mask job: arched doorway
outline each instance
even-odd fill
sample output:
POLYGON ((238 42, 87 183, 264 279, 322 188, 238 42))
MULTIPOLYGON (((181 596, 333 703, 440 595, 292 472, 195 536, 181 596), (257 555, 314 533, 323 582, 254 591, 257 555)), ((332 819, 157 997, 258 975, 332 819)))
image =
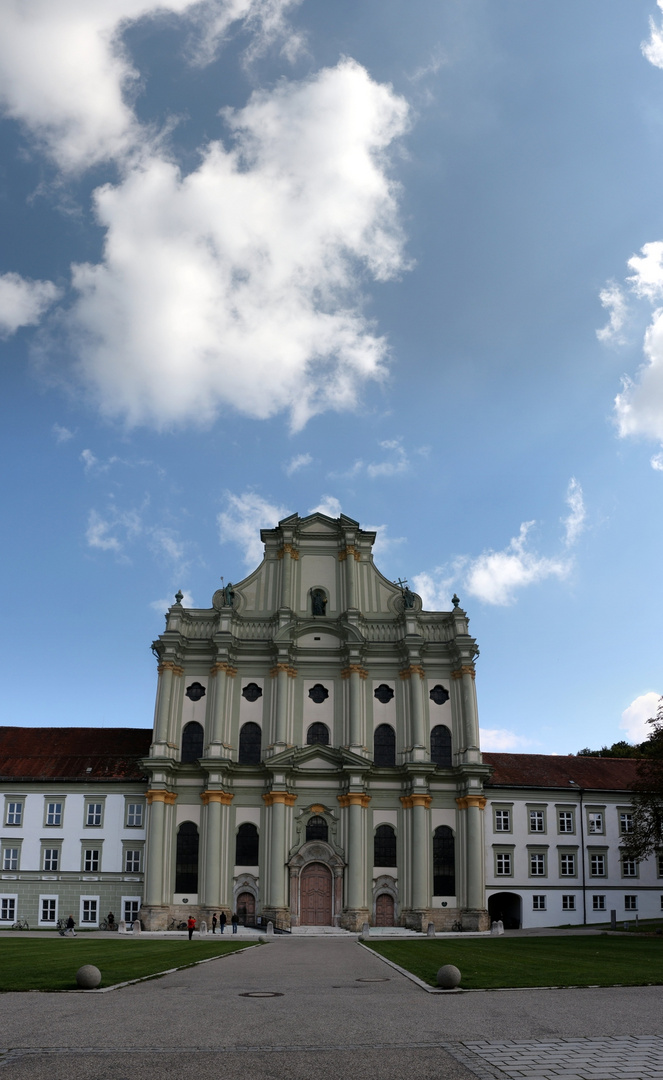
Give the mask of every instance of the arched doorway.
POLYGON ((307 864, 300 875, 300 924, 311 926, 327 926, 332 924, 332 877, 328 868, 320 863, 315 862, 307 864))
POLYGON ((382 926, 395 926, 394 911, 394 899, 389 893, 382 893, 377 896, 376 901, 376 910, 375 925, 379 927, 382 926))
POLYGON ((508 892, 502 892, 490 896, 488 900, 488 909, 491 921, 502 920, 505 929, 520 929, 522 917, 522 899, 520 895, 508 892))
POLYGON ((236 911, 241 925, 255 925, 255 898, 251 892, 242 892, 237 896, 236 907, 236 911))

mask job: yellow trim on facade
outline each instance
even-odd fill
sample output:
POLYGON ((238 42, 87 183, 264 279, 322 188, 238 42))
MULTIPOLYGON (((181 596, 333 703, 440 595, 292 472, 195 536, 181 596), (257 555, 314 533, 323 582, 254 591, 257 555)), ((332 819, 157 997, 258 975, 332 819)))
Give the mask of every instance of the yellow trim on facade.
POLYGON ((287 673, 289 677, 296 678, 298 673, 296 668, 291 665, 280 663, 278 663, 271 668, 269 673, 272 678, 276 677, 281 670, 287 673))
POLYGON ((226 662, 216 662, 210 669, 210 674, 212 677, 216 677, 217 673, 223 670, 229 678, 234 678, 238 669, 232 665, 226 662))
POLYGON ((210 803, 219 803, 223 805, 230 805, 234 798, 234 794, 229 792, 214 790, 206 790, 199 795, 204 805, 208 805, 210 803))
POLYGON ((432 803, 432 796, 428 794, 419 793, 400 797, 400 801, 405 809, 409 809, 418 806, 422 806, 426 809, 429 809, 432 803))
POLYGON ((174 675, 181 676, 184 674, 184 668, 181 666, 167 660, 159 664, 157 671, 160 676, 165 670, 171 670, 174 675))
POLYGON ((161 789, 151 789, 146 792, 146 801, 148 805, 152 804, 154 802, 162 802, 168 805, 173 805, 176 801, 178 796, 177 793, 171 792, 161 789))
POLYGON ((350 664, 340 672, 343 679, 348 679, 353 672, 358 673, 361 679, 367 679, 369 674, 366 668, 359 664, 350 664))
POLYGON ((463 677, 463 675, 470 675, 474 680, 475 676, 475 669, 473 665, 462 665, 461 667, 451 672, 451 677, 454 679, 459 679, 463 677))
POLYGON ((402 680, 407 680, 413 675, 418 674, 422 679, 425 678, 425 673, 424 669, 421 665, 411 664, 410 666, 400 671, 399 675, 402 680))
POLYGON ((364 793, 347 793, 347 794, 336 796, 341 807, 345 807, 353 805, 359 805, 365 808, 369 806, 371 800, 371 796, 364 793))
POLYGON ((469 807, 477 807, 482 810, 486 807, 486 798, 481 795, 467 795, 465 796, 456 798, 456 803, 460 809, 465 809, 469 807))
POLYGON ((344 561, 351 555, 356 561, 360 561, 361 555, 360 551, 353 546, 350 545, 340 552, 338 556, 338 561, 340 562, 344 561))
POLYGON ((296 803, 297 795, 293 793, 276 791, 278 792, 273 792, 263 793, 262 797, 266 806, 270 806, 274 804, 284 804, 287 806, 292 806, 296 803))
POLYGON ((279 550, 277 554, 277 559, 282 559, 287 552, 290 556, 294 561, 298 561, 300 557, 298 552, 291 544, 285 543, 279 550))

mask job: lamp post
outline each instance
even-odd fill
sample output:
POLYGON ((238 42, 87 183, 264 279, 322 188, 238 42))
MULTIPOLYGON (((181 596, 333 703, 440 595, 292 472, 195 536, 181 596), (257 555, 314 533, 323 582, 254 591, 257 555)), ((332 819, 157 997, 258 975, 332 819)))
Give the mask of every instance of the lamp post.
POLYGON ((584 790, 574 780, 568 780, 570 784, 578 789, 580 801, 580 806, 579 810, 580 816, 581 855, 582 867, 582 884, 583 906, 583 925, 586 925, 586 881, 585 858, 584 832, 583 809, 583 796, 584 790))

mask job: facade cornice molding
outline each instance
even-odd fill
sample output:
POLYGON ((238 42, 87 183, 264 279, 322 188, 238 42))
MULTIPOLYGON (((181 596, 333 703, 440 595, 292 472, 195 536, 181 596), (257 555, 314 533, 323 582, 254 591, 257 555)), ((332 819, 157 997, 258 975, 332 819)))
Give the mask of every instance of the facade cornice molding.
POLYGON ((357 663, 351 663, 341 670, 341 679, 349 679, 352 673, 357 673, 362 680, 366 680, 368 678, 369 674, 368 670, 362 665, 357 663))
POLYGON ((277 804, 283 804, 290 807, 294 806, 297 800, 297 794, 288 792, 276 791, 265 793, 262 794, 262 799, 267 807, 277 804))
POLYGON ((371 801, 371 796, 365 793, 351 792, 342 795, 338 795, 337 799, 341 808, 343 808, 354 805, 358 805, 363 808, 367 808, 371 801))
POLYGON ((173 805, 176 801, 178 797, 177 793, 161 789, 149 789, 145 794, 147 804, 150 805, 155 802, 162 802, 168 805, 173 805))
POLYGON ((404 809, 410 809, 416 807, 424 807, 426 810, 430 808, 433 800, 431 794, 417 793, 404 796, 400 796, 400 801, 404 809))
POLYGON ((473 664, 464 664, 450 672, 452 679, 460 679, 465 675, 470 675, 472 679, 475 679, 476 673, 475 668, 473 664))
POLYGON ((423 666, 419 664, 411 664, 399 672, 399 676, 401 680, 408 680, 414 675, 418 675, 423 680, 426 676, 423 666))
POLYGON ((338 553, 338 561, 341 562, 346 561, 348 557, 353 557, 355 561, 359 562, 361 558, 361 552, 354 545, 348 545, 338 553))
POLYGON ((227 677, 234 678, 237 674, 238 668, 232 664, 225 661, 220 661, 212 665, 210 669, 210 676, 215 677, 219 672, 224 671, 227 677))
POLYGON ((477 807, 482 810, 485 808, 487 801, 485 797, 486 796, 475 794, 455 798, 456 803, 461 810, 471 807, 477 807))
POLYGON ((296 678, 298 673, 296 668, 290 664, 286 663, 278 663, 273 665, 269 672, 270 678, 276 678, 280 672, 286 672, 290 678, 296 678))
POLYGON ((218 803, 224 805, 230 805, 234 798, 234 794, 228 792, 216 790, 207 790, 200 793, 200 798, 204 805, 206 806, 212 803, 218 803))
POLYGON ((160 661, 157 670, 159 675, 168 670, 172 671, 173 675, 180 676, 184 675, 184 667, 170 660, 160 661))

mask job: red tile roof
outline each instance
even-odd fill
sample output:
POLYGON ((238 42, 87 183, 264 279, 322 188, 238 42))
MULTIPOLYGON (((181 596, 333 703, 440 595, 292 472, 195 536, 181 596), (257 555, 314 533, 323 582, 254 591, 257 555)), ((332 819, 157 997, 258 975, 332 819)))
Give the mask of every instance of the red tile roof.
POLYGON ((497 753, 485 752, 483 758, 485 763, 494 767, 486 786, 491 787, 501 786, 510 787, 573 789, 572 781, 585 790, 604 790, 619 791, 631 789, 635 780, 640 759, 634 758, 603 758, 571 755, 567 756, 497 753))
POLYGON ((92 780, 96 781, 141 780, 146 776, 139 766, 139 759, 148 755, 152 737, 152 729, 110 728, 29 728, 0 726, 0 780, 92 780))

